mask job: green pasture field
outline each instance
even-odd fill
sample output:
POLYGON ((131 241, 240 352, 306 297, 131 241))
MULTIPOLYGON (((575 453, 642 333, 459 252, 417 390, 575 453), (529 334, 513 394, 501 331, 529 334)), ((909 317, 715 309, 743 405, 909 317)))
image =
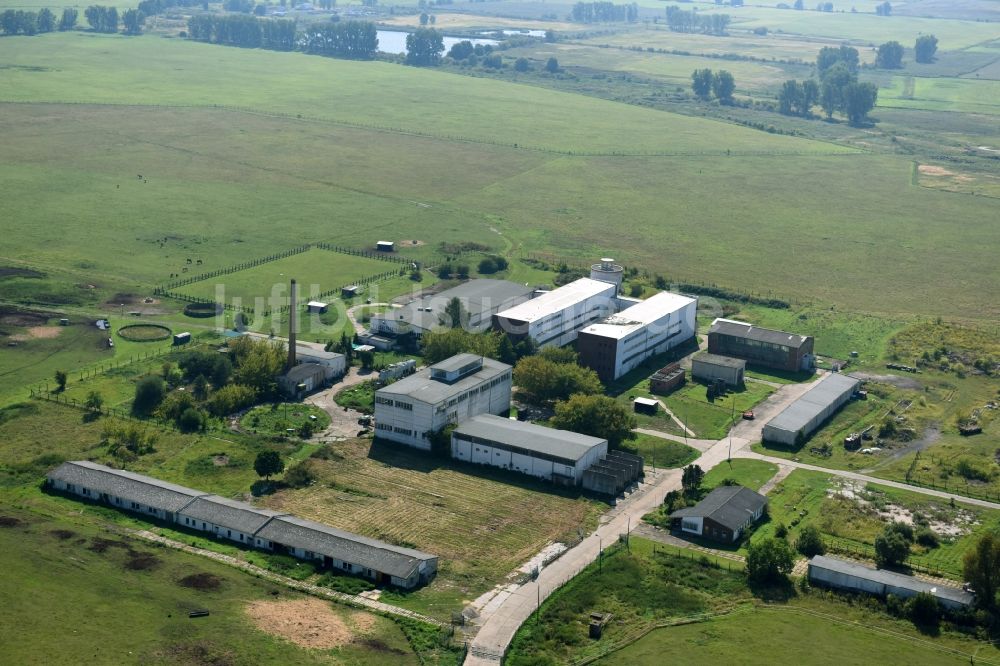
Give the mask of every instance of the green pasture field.
POLYGON ((711 143, 726 142, 732 150, 754 150, 833 153, 850 152, 839 146, 780 136, 769 136, 733 125, 720 126, 700 119, 654 112, 646 109, 552 91, 399 66, 390 63, 335 60, 298 54, 229 48, 150 36, 137 39, 82 33, 60 33, 38 38, 0 41, 0 61, 10 66, 0 71, 0 82, 7 91, 3 101, 54 102, 175 107, 224 105, 271 113, 394 129, 412 134, 568 152, 595 152, 712 150, 711 143), (141 73, 137 69, 113 67, 123 58, 146 63, 141 73), (483 110, 504 122, 483 124, 483 110), (646 130, 641 136, 631 130, 639 125, 646 130), (574 108, 570 123, 564 110, 574 108), (524 107, 532 108, 532 114, 522 114, 524 107), (448 94, 460 87, 461 95, 448 94))
POLYGON ((702 482, 702 488, 712 489, 720 485, 724 480, 732 480, 743 486, 753 489, 758 490, 778 472, 777 466, 770 462, 750 459, 735 458, 729 461, 724 461, 707 472, 702 482))
POLYGON ((840 666, 846 664, 891 663, 905 662, 932 665, 957 665, 967 663, 975 647, 971 645, 945 648, 913 635, 890 633, 827 614, 835 604, 829 601, 821 609, 824 615, 799 612, 798 604, 789 607, 757 608, 692 624, 656 629, 634 643, 595 662, 601 666, 653 666, 657 664, 678 662, 710 666, 722 663, 736 663, 768 666, 778 660, 810 666, 840 666))
POLYGON ((732 425, 742 417, 742 412, 753 407, 762 401, 774 391, 773 387, 760 383, 748 383, 741 389, 727 392, 726 396, 710 402, 706 398, 707 386, 696 382, 688 382, 685 386, 661 398, 674 414, 701 439, 720 439, 726 435, 732 425))
POLYGON ((328 445, 328 452, 313 461, 319 482, 301 490, 283 490, 266 498, 266 506, 364 535, 422 549, 441 557, 439 574, 428 587, 409 593, 393 593, 392 602, 442 618, 499 582, 549 542, 575 538, 579 529, 586 533, 595 527, 598 514, 607 506, 510 472, 437 459, 392 443, 353 440, 328 445), (535 517, 531 522, 519 519, 528 513, 535 517))
POLYGON ((694 460, 700 455, 697 450, 684 444, 650 435, 639 433, 634 440, 629 440, 623 443, 621 448, 644 457, 645 466, 653 466, 659 468, 676 468, 685 466, 694 460))
POLYGON ((946 500, 869 483, 864 498, 871 506, 861 507, 855 500, 832 495, 836 478, 823 473, 796 469, 769 493, 769 521, 761 525, 754 533, 753 540, 762 539, 773 535, 777 525, 782 524, 789 530, 789 539, 793 544, 802 528, 810 524, 822 532, 830 550, 868 559, 874 559, 874 539, 883 530, 889 519, 877 514, 873 507, 893 505, 926 517, 933 524, 935 520, 948 524, 958 519, 967 533, 955 539, 942 535, 940 545, 930 549, 915 545, 907 561, 912 564, 931 569, 955 580, 962 580, 962 558, 967 550, 972 547, 982 533, 1000 528, 1000 512, 961 504, 951 505, 946 500))
POLYGON ((937 111, 984 114, 993 116, 1000 115, 1000 81, 980 79, 959 78, 932 78, 895 76, 889 86, 879 88, 878 106, 937 111))
MULTIPOLYGON (((357 283, 360 279, 387 272, 397 273, 408 265, 374 259, 369 257, 345 254, 317 248, 312 248, 304 252, 225 275, 221 275, 179 287, 172 290, 185 295, 227 303, 249 305, 270 303, 273 299, 287 306, 289 295, 289 279, 297 279, 299 298, 319 298, 319 294, 357 283)), ((340 299, 339 292, 323 300, 340 299)))
POLYGON ((5 659, 13 663, 33 663, 43 650, 57 650, 61 656, 50 656, 56 663, 85 660, 92 663, 216 663, 283 662, 318 664, 334 661, 363 665, 384 663, 385 653, 371 644, 376 641, 394 651, 394 660, 407 664, 421 664, 402 631, 393 621, 330 605, 331 611, 349 626, 362 614, 372 627, 340 648, 321 650, 303 648, 255 627, 243 610, 250 601, 290 601, 306 598, 281 587, 249 577, 210 560, 116 535, 69 514, 78 507, 69 501, 49 500, 42 512, 16 510, 0 505, 0 514, 21 521, 18 526, 0 528, 0 560, 6 574, 0 579, 0 591, 5 601, 0 610, 0 639, 5 647, 5 659), (215 577, 219 586, 214 590, 200 590, 182 585, 180 580, 199 573, 215 577), (194 621, 186 616, 190 610, 207 608, 212 615, 194 621))

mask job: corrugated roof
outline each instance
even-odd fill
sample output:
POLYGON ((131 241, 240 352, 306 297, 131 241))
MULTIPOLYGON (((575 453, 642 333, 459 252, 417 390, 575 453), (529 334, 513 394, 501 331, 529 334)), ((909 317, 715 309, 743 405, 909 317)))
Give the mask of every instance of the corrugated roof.
POLYGON ((196 499, 179 512, 185 515, 200 520, 252 535, 274 517, 288 514, 255 507, 247 503, 229 499, 216 495, 207 495, 196 499))
POLYGON ((455 434, 476 437, 574 462, 581 459, 595 447, 606 444, 606 440, 599 438, 568 431, 554 429, 491 415, 479 415, 465 421, 454 430, 455 434))
POLYGON ((912 591, 917 593, 926 592, 935 596, 963 604, 971 604, 974 599, 974 595, 961 589, 921 580, 911 576, 895 572, 879 569, 860 563, 822 555, 816 555, 809 562, 810 569, 813 567, 856 577, 861 579, 912 591))
POLYGON ((117 470, 91 461, 72 461, 64 463, 48 474, 48 478, 88 488, 98 493, 116 496, 124 500, 137 503, 171 512, 177 512, 197 497, 207 495, 203 492, 124 470, 117 470))
POLYGON ((274 517, 255 536, 287 546, 299 548, 405 579, 409 578, 416 573, 420 562, 437 560, 436 556, 416 550, 397 546, 344 531, 315 522, 291 516, 274 517))
POLYGON ((489 358, 483 358, 483 366, 479 371, 472 373, 453 383, 449 384, 431 378, 431 368, 425 368, 407 377, 378 390, 375 395, 407 396, 426 403, 435 404, 464 392, 485 382, 493 379, 511 370, 511 366, 489 358))
POLYGON ((542 294, 533 299, 509 309, 499 312, 497 316, 516 321, 529 323, 578 304, 594 296, 605 295, 610 300, 615 295, 616 285, 583 277, 577 280, 552 291, 542 294))
POLYGON ((626 308, 620 312, 610 316, 599 322, 583 328, 580 332, 614 339, 620 339, 639 329, 652 323, 671 313, 679 311, 693 304, 698 303, 696 299, 670 292, 663 291, 658 293, 646 300, 626 308))
POLYGON ((718 366, 743 369, 746 365, 746 360, 721 355, 714 354, 707 352, 702 352, 692 357, 692 362, 700 362, 718 366))
POLYGON ((860 381, 852 377, 838 373, 830 373, 820 379, 804 394, 788 406, 766 424, 765 428, 773 428, 794 432, 803 428, 846 393, 852 393, 859 386, 860 381))
POLYGON ((458 298, 467 313, 478 316, 488 312, 496 311, 511 307, 515 301, 530 295, 533 289, 525 285, 504 280, 484 279, 471 279, 457 286, 432 295, 422 297, 400 308, 392 309, 383 313, 372 315, 372 320, 380 319, 402 321, 425 330, 430 330, 441 326, 441 317, 451 299, 458 298))
POLYGON ((484 357, 475 354, 467 353, 461 353, 439 362, 430 366, 430 370, 448 373, 455 372, 473 364, 482 364, 484 357))
POLYGON ((758 327, 749 323, 721 318, 716 318, 709 329, 709 334, 716 333, 796 348, 801 346, 811 337, 775 330, 758 327))
POLYGON ((671 514, 671 518, 678 517, 697 517, 710 518, 717 523, 735 531, 745 525, 747 520, 751 517, 767 503, 767 499, 758 493, 742 486, 721 486, 714 489, 701 501, 696 506, 678 510, 671 514))

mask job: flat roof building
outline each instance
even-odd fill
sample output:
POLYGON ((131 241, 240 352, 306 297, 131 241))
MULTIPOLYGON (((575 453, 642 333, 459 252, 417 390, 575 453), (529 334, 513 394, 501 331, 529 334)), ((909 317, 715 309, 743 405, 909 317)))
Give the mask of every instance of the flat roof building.
POLYGON ((811 336, 804 336, 755 326, 749 323, 719 318, 714 320, 708 333, 708 351, 714 354, 744 359, 752 365, 792 372, 797 372, 812 369, 815 365, 815 357, 813 352, 814 340, 811 336))
POLYGON ((692 357, 692 367, 691 374, 693 379, 712 384, 717 379, 722 379, 729 387, 738 387, 744 385, 744 376, 746 364, 745 360, 714 354, 707 352, 702 352, 692 357))
POLYGON ((607 455, 607 440, 567 431, 554 429, 492 415, 485 414, 470 418, 459 425, 452 433, 451 456, 457 460, 494 466, 549 480, 564 485, 578 486, 582 481, 584 471, 607 455))
POLYGON ((860 385, 860 381, 852 377, 837 373, 829 373, 820 379, 804 394, 788 406, 763 427, 762 438, 767 441, 791 446, 802 443, 849 400, 860 385))
POLYGON ((376 582, 411 588, 428 581, 437 571, 438 557, 414 549, 397 546, 282 513, 256 507, 246 503, 213 495, 146 476, 86 461, 65 462, 47 474, 47 483, 51 488, 128 511, 135 512, 249 546, 270 550, 317 562, 322 566, 366 577, 376 582))
POLYGON ((382 438, 424 450, 431 450, 431 435, 450 423, 460 423, 479 414, 500 414, 509 410, 512 380, 511 366, 491 359, 471 354, 459 354, 379 389, 375 392, 374 409, 376 436, 382 438))
POLYGON ((697 305, 697 299, 670 292, 659 292, 653 296, 604 319, 580 330, 577 339, 577 350, 580 355, 580 364, 595 370, 602 381, 608 382, 616 380, 641 364, 651 356, 665 352, 692 338, 695 334, 697 305))
POLYGON ((529 337, 535 340, 539 347, 561 346, 574 342, 580 329, 603 318, 615 310, 614 301, 617 289, 615 284, 587 278, 582 278, 516 306, 499 312, 493 316, 493 326, 516 341, 529 337))
POLYGON ((530 299, 533 291, 531 287, 505 280, 483 279, 474 279, 438 293, 423 296, 401 307, 372 315, 369 326, 372 333, 393 336, 411 333, 419 336, 426 332, 445 326, 451 327, 451 322, 446 322, 445 310, 452 299, 457 298, 462 305, 463 314, 462 329, 479 332, 490 327, 493 315, 502 310, 511 308, 530 299))
POLYGON ((961 609, 973 604, 974 594, 959 588, 924 581, 908 575, 879 569, 859 563, 828 556, 818 555, 809 560, 808 570, 809 582, 824 586, 885 597, 890 594, 905 599, 924 592, 933 595, 941 605, 950 609, 961 609))
POLYGON ((741 486, 720 486, 711 491, 707 496, 696 505, 675 511, 670 516, 671 524, 678 527, 684 532, 726 543, 736 542, 744 530, 761 518, 767 504, 767 498, 757 492, 741 486))

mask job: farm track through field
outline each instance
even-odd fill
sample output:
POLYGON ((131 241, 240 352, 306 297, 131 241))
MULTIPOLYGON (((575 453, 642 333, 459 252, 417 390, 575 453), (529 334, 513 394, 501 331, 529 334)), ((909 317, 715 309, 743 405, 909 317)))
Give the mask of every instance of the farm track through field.
POLYGON ((25 101, 0 99, 0 104, 106 107, 216 110, 302 122, 317 123, 371 131, 397 134, 451 142, 490 145, 535 152, 564 156, 595 157, 694 157, 720 156, 733 157, 788 157, 793 156, 836 157, 895 153, 888 151, 862 150, 856 147, 844 152, 832 152, 813 150, 788 150, 778 151, 756 150, 729 150, 647 151, 567 150, 544 146, 534 146, 516 142, 503 142, 473 137, 430 132, 412 129, 310 116, 243 107, 214 104, 148 104, 74 101, 25 101))

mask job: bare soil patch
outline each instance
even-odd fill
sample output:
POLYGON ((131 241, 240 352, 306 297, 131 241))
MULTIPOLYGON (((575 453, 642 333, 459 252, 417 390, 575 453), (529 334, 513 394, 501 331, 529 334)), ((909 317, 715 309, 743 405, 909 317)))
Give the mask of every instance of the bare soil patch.
POLYGON ((177 643, 159 653, 167 663, 172 663, 196 666, 231 666, 237 664, 231 652, 221 650, 209 642, 205 641, 193 642, 177 643))
POLYGON ((228 455, 223 454, 213 456, 212 460, 214 466, 224 467, 229 465, 230 460, 228 455))
POLYGON ((24 523, 21 520, 13 517, 7 516, 0 516, 0 527, 7 528, 12 528, 20 526, 24 523))
POLYGON ((292 642, 302 647, 314 649, 332 649, 348 643, 352 638, 352 632, 341 617, 334 611, 329 603, 318 599, 308 599, 283 601, 256 601, 247 605, 246 612, 258 629, 292 642))
POLYGON ((948 170, 942 167, 932 165, 920 164, 918 168, 919 173, 932 176, 951 176, 955 175, 954 172, 948 170))
POLYGON ((129 549, 129 546, 125 541, 106 539, 99 537, 92 538, 89 550, 96 553, 104 553, 110 548, 115 547, 120 548, 129 549))
POLYGON ((139 551, 129 550, 129 558, 125 563, 125 568, 134 571, 143 571, 152 569, 160 564, 161 560, 151 553, 139 551))
POLYGON ((214 591, 219 589, 222 583, 222 579, 215 575, 207 573, 199 573, 187 576, 179 580, 178 584, 182 586, 202 591, 214 591))
POLYGON ((42 339, 52 339, 57 337, 61 332, 62 328, 58 326, 34 326, 26 329, 24 333, 11 336, 12 339, 17 340, 42 339))
POLYGON ((69 530, 59 529, 49 531, 50 534, 60 540, 67 540, 73 538, 77 534, 74 532, 69 530))
POLYGON ((405 651, 387 645, 380 639, 370 637, 366 637, 354 642, 374 651, 385 654, 406 655, 405 651))
POLYGON ((47 317, 36 313, 13 311, 10 311, 0 314, 0 325, 4 325, 14 327, 35 327, 44 326, 47 321, 47 317))

